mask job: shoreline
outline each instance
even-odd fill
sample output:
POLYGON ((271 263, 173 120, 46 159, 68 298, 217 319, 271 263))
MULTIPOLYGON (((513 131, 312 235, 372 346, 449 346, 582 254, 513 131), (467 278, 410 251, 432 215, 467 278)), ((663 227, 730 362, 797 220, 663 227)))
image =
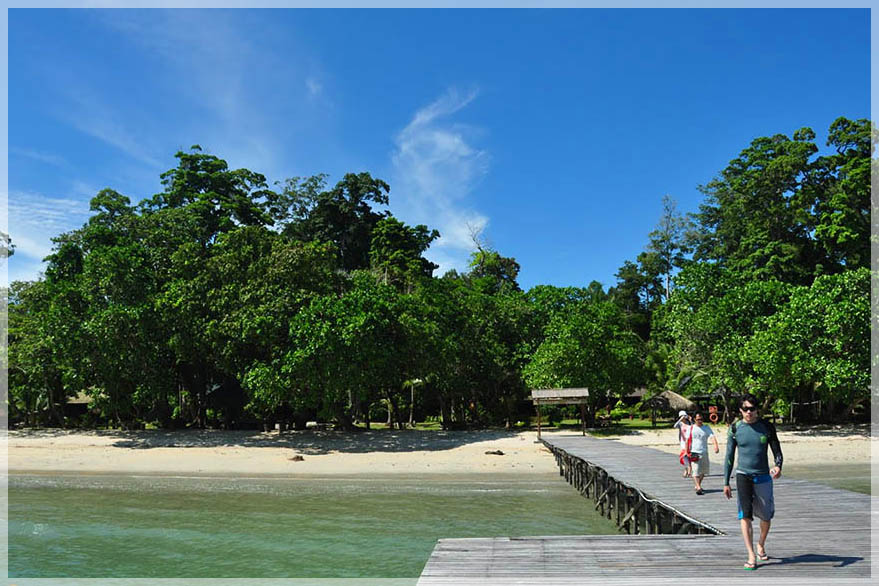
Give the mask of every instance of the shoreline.
MULTIPOLYGON (((555 462, 534 431, 477 430, 469 431, 376 430, 351 433, 331 431, 273 432, 205 430, 164 431, 78 431, 72 430, 10 430, 0 440, 0 448, 7 452, 7 473, 49 475, 55 474, 290 478, 351 477, 395 475, 541 474, 558 471, 555 462)), ((871 464, 870 426, 847 426, 778 431, 786 466, 817 466, 833 464, 871 464)), ((657 449, 675 456, 679 453, 676 429, 660 428, 599 437, 608 440, 657 449)), ((720 465, 725 449, 725 426, 714 426, 721 453, 709 453, 713 464, 720 465)), ((543 431, 544 436, 580 434, 573 430, 543 431)), ((678 465, 675 457, 670 457, 668 465, 678 465)))

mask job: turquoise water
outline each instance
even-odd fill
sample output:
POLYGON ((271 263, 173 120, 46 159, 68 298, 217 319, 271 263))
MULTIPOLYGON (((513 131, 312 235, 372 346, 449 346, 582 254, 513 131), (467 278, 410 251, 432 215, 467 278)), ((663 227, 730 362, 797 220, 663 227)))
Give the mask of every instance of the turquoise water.
POLYGON ((79 577, 232 578, 236 577, 387 578, 418 577, 438 538, 617 533, 613 525, 596 514, 589 502, 554 474, 525 476, 501 475, 341 478, 239 478, 10 475, 9 480, 9 577, 79 577))
POLYGON ((855 464, 847 463, 839 464, 829 463, 818 466, 814 465, 807 466, 795 464, 785 464, 783 468, 784 475, 793 478, 801 479, 833 487, 866 494, 871 494, 871 468, 870 463, 861 463, 855 464))

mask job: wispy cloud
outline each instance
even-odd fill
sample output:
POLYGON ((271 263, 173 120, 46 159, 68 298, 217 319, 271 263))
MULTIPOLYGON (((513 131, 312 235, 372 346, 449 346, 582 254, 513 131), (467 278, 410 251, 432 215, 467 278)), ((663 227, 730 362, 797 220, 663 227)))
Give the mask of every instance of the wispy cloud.
POLYGON ((30 149, 15 147, 9 147, 9 154, 13 156, 18 156, 55 166, 61 168, 71 168, 70 163, 62 156, 30 149))
POLYGON ((89 216, 88 202, 82 200, 65 197, 53 197, 34 192, 14 191, 9 194, 8 207, 9 233, 16 248, 14 256, 9 261, 14 264, 19 256, 40 261, 51 253, 51 238, 64 232, 80 227, 89 216))
MULTIPOLYGON (((205 149, 225 158, 233 165, 257 169, 270 175, 287 160, 278 126, 278 117, 283 117, 285 124, 294 125, 297 121, 286 109, 324 97, 325 89, 319 75, 312 71, 306 73, 303 54, 294 59, 287 53, 278 52, 274 44, 278 37, 265 30, 262 35, 248 35, 247 30, 265 29, 266 23, 258 16, 249 16, 239 11, 156 10, 152 11, 107 11, 101 13, 103 23, 127 42, 158 58, 167 74, 166 87, 160 89, 178 103, 180 110, 198 112, 187 121, 186 128, 168 129, 166 135, 200 143, 205 149)), ((190 142, 177 147, 188 148, 190 142)))
POLYGON ((473 249, 472 233, 482 231, 488 223, 488 218, 468 205, 467 198, 477 183, 487 172, 489 159, 488 153, 471 145, 476 129, 467 125, 451 122, 450 117, 471 103, 477 96, 476 89, 463 93, 455 89, 450 89, 434 102, 417 111, 410 122, 395 138, 395 149, 392 159, 395 177, 392 207, 398 216, 410 223, 423 223, 440 231, 441 237, 430 249, 428 257, 440 265, 439 275, 451 268, 461 270, 466 267, 468 255, 473 249))
POLYGON ((113 104, 106 96, 92 88, 88 82, 71 71, 60 69, 57 65, 53 65, 54 71, 50 71, 51 85, 59 89, 58 95, 60 99, 54 106, 54 116, 79 131, 117 149, 140 163, 155 169, 161 169, 162 165, 155 153, 158 149, 154 140, 149 135, 151 124, 143 118, 142 114, 132 110, 125 110, 113 104))

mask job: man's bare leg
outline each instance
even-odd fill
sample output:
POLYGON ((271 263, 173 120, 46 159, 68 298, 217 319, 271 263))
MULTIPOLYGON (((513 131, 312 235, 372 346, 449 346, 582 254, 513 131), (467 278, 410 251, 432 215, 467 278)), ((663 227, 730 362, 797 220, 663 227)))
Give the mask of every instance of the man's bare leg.
POLYGON ((771 525, 771 521, 767 520, 760 520, 760 535, 757 547, 759 555, 765 556, 765 544, 771 525))
POLYGON ((702 490, 701 484, 704 478, 704 475, 700 475, 695 477, 694 478, 695 484, 695 488, 697 491, 702 490))
MULTIPOLYGON (((752 524, 752 520, 743 518, 741 521, 741 529, 745 545, 748 552, 748 564, 756 564, 756 556, 753 547, 752 524)), ((762 523, 761 528, 762 530, 762 523)))

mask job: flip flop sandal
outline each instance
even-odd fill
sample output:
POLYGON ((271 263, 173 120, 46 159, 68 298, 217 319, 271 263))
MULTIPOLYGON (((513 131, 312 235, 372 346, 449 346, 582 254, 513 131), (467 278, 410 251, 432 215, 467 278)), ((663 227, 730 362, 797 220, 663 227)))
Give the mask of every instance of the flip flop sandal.
POLYGON ((760 560, 764 561, 768 561, 770 558, 764 549, 762 553, 761 554, 758 550, 757 555, 757 556, 760 560))
POLYGON ((756 563, 746 562, 743 567, 744 571, 745 570, 751 571, 756 570, 756 563))

